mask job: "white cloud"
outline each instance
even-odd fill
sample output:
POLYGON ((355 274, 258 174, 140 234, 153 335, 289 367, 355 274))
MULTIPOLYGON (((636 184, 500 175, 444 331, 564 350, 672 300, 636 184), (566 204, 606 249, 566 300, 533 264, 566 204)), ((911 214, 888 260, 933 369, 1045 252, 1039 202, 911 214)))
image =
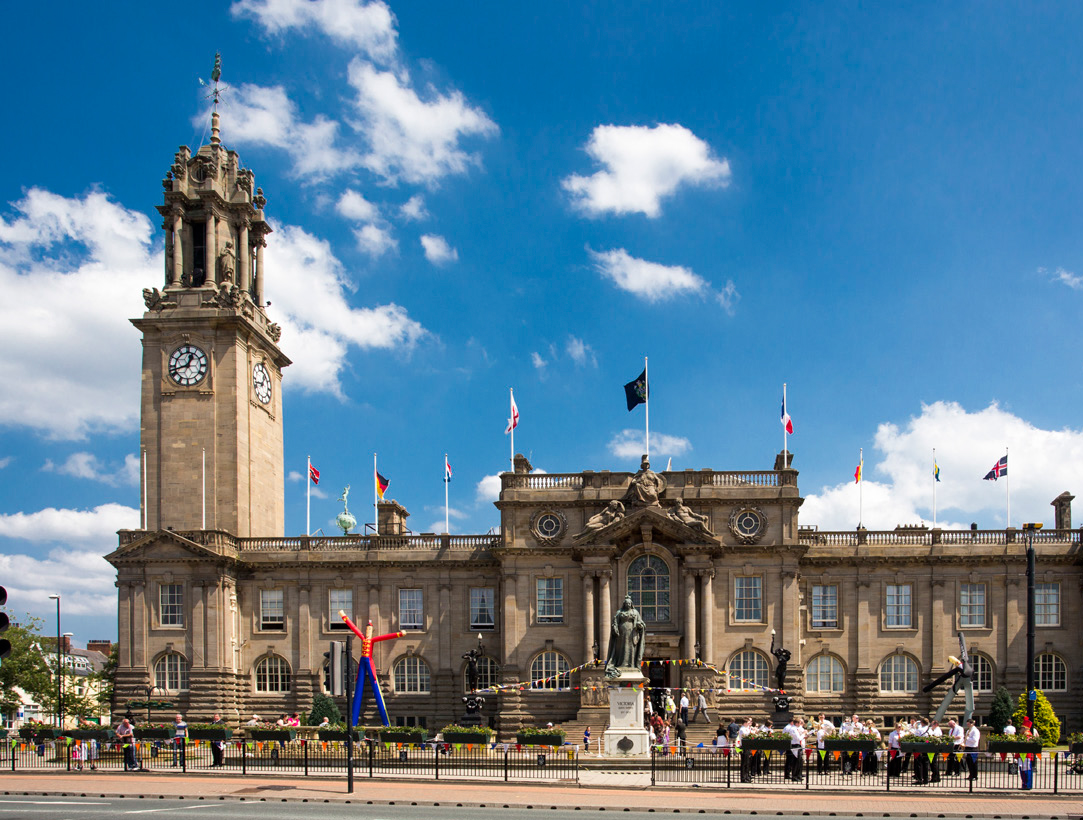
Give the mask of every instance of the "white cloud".
MULTIPOLYGON (((942 480, 937 486, 937 525, 946 528, 968 527, 974 521, 981 529, 1006 527, 1006 480, 986 481, 981 480, 1008 447, 1011 488, 1012 524, 1017 527, 1024 521, 1042 521, 1052 526, 1052 499, 1079 482, 1077 466, 1083 458, 1083 430, 1042 430, 993 404, 983 410, 968 413, 957 402, 939 402, 922 406, 921 415, 911 418, 904 430, 891 423, 880 424, 873 444, 879 458, 866 451, 861 523, 870 529, 893 529, 899 524, 932 523, 933 484, 932 467, 934 446, 942 480)), ((808 495, 800 512, 801 523, 825 530, 851 530, 858 524, 858 488, 852 478, 808 495)))
POLYGON ((0 537, 14 538, 37 543, 77 543, 81 546, 92 547, 104 553, 117 547, 116 532, 121 529, 130 529, 139 527, 139 510, 110 502, 88 510, 47 508, 30 514, 21 512, 0 515, 0 537))
POLYGON ((355 104, 362 118, 355 126, 368 143, 368 152, 363 159, 364 166, 387 182, 432 183, 447 175, 463 173, 480 160, 460 147, 460 139, 473 136, 487 137, 497 134, 499 129, 481 110, 470 106, 460 92, 454 90, 444 96, 430 87, 424 100, 411 85, 406 72, 381 71, 361 59, 354 59, 349 66, 349 81, 357 93, 355 104))
POLYGON ((390 251, 398 250, 398 242, 392 235, 389 229, 373 224, 368 224, 354 231, 359 250, 373 257, 377 258, 390 251))
POLYGON ((483 477, 478 483, 476 489, 476 503, 480 504, 496 502, 498 500, 502 485, 501 475, 495 474, 483 477))
POLYGON ((415 194, 400 207, 400 213, 402 217, 408 221, 422 221, 428 219, 430 215, 425 207, 423 195, 415 194))
POLYGON ((434 265, 444 265, 458 260, 458 252, 448 244, 444 237, 436 235, 427 234, 421 236, 420 240, 426 259, 434 265))
MULTIPOLYGON (((296 176, 320 179, 360 166, 362 162, 361 154, 352 147, 341 145, 338 122, 319 114, 311 123, 300 122, 296 105, 281 86, 269 87, 244 84, 234 88, 228 113, 223 115, 222 125, 225 141, 274 147, 285 151, 293 162, 293 172, 296 176)), ((208 117, 205 111, 193 118, 193 123, 202 126, 208 117)))
POLYGON ((76 452, 69 456, 67 460, 58 466, 49 459, 42 467, 43 471, 96 481, 112 486, 138 486, 140 482, 140 458, 134 454, 126 455, 123 465, 105 465, 93 454, 86 452, 76 452))
POLYGON ((13 456, 7 456, 9 457, 0 458, 0 469, 4 469, 11 464, 13 460, 13 456))
POLYGON ((542 371, 547 367, 548 363, 538 352, 535 351, 531 353, 531 361, 536 370, 542 371))
POLYGON ((327 391, 341 396, 340 374, 350 345, 363 349, 409 350, 428 333, 422 326, 410 318, 405 309, 393 303, 369 308, 355 308, 349 302, 346 293, 355 287, 326 242, 294 226, 275 226, 275 239, 266 251, 267 289, 275 310, 282 314, 283 335, 294 363, 289 370, 287 383, 311 391, 327 391))
POLYGON ((591 365, 597 368, 597 361, 593 349, 582 340, 574 336, 569 336, 565 348, 566 352, 571 358, 577 366, 591 365))
POLYGON ((0 340, 0 383, 19 387, 0 392, 0 424, 28 427, 60 439, 82 439, 90 432, 134 429, 138 415, 140 336, 127 319, 143 315, 142 288, 162 283, 161 247, 152 242, 153 227, 146 215, 123 208, 102 192, 92 192, 83 197, 66 198, 35 187, 11 207, 17 212, 11 219, 0 218, 0 340))
MULTIPOLYGON (((318 499, 328 499, 328 494, 317 486, 313 485, 310 490, 311 496, 318 499)), ((304 476, 300 471, 293 470, 288 473, 287 480, 295 483, 304 480, 304 476)))
MULTIPOLYGON (((1083 277, 1058 266, 1051 276, 1052 280, 1066 285, 1072 289, 1083 290, 1083 277)), ((1042 274, 1048 273, 1045 268, 1039 268, 1038 272, 1042 274)))
MULTIPOLYGON (((445 527, 445 519, 442 517, 430 525, 427 532, 438 534, 450 533, 449 529, 445 527)), ((447 516, 449 523, 451 520, 460 521, 468 517, 466 513, 455 508, 447 507, 447 516)), ((426 507, 426 511, 434 513, 444 514, 445 507, 442 505, 438 507, 426 507)))
POLYGON ((652 218, 661 214, 661 199, 674 194, 680 185, 728 185, 731 177, 728 160, 713 158, 710 146, 684 127, 676 124, 662 124, 654 127, 604 125, 595 128, 586 147, 587 153, 605 168, 588 177, 572 175, 563 180, 562 187, 571 194, 573 206, 589 215, 641 213, 652 218))
MULTIPOLYGON (((638 459, 646 452, 644 431, 639 430, 625 429, 616 435, 608 444, 609 451, 617 458, 638 459)), ((687 452, 692 448, 689 439, 656 432, 651 434, 651 458, 665 456, 678 456, 687 452)))
POLYGON ((375 222, 379 217, 379 211, 377 206, 367 200, 359 192, 347 188, 342 194, 336 204, 336 211, 345 218, 360 222, 375 222))
POLYGON ((356 48, 376 60, 393 61, 397 51, 397 35, 394 15, 384 2, 360 2, 356 0, 239 0, 230 8, 234 16, 247 16, 253 18, 270 34, 279 35, 290 29, 302 29, 314 27, 338 43, 356 48))
POLYGON ((716 295, 717 300, 727 314, 731 316, 735 315, 736 303, 740 300, 740 295, 733 281, 729 279, 726 284, 716 295))
POLYGON ((702 293, 708 290, 708 283, 689 269, 681 266, 668 266, 633 257, 623 248, 600 252, 587 248, 588 252, 597 271, 615 283, 617 287, 649 302, 667 301, 689 293, 702 293))

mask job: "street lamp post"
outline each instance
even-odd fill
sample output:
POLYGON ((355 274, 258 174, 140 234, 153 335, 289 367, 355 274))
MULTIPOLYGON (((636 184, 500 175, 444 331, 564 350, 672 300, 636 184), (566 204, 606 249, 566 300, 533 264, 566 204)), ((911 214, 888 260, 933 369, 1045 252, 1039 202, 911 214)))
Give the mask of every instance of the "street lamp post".
POLYGON ((57 706, 56 713, 58 730, 63 728, 63 690, 62 686, 63 674, 62 666, 61 603, 61 595, 55 594, 48 597, 56 601, 57 615, 57 706))
POLYGON ((1027 638, 1026 642, 1027 684, 1027 716, 1033 727, 1034 709, 1036 698, 1034 672, 1035 648, 1035 566, 1034 533, 1042 528, 1042 523, 1026 523, 1022 526, 1027 537, 1026 555, 1027 559, 1026 575, 1027 579, 1027 638))

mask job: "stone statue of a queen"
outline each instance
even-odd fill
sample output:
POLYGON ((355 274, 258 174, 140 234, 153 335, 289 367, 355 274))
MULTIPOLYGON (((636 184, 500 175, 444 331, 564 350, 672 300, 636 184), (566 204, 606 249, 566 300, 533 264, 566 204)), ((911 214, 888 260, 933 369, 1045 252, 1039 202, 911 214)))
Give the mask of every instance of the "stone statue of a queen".
POLYGON ((620 677, 622 670, 633 670, 638 673, 643 659, 645 639, 645 623, 640 614, 634 607, 630 596, 626 596, 621 607, 613 617, 608 656, 606 660, 606 678, 620 677))

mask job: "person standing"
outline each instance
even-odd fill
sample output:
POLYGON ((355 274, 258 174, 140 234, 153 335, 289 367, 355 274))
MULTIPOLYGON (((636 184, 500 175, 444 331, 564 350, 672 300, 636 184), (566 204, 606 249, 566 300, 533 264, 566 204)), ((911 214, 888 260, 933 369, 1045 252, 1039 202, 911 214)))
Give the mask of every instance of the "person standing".
POLYGON ((1015 736, 1017 732, 1016 728, 1011 721, 1010 718, 1007 723, 1004 727, 1002 733, 1006 736, 1015 736))
MULTIPOLYGON (((929 781, 929 761, 926 753, 918 752, 914 757, 913 780, 915 784, 922 785, 927 785, 929 781)), ((916 721, 913 727, 913 736, 918 739, 925 738, 928 733, 929 727, 926 720, 923 718, 916 721)))
POLYGON ((900 750, 900 741, 905 735, 904 724, 901 720, 896 723, 894 730, 889 734, 887 741, 889 758, 888 767, 888 777, 899 777, 901 773, 902 761, 900 750))
POLYGON ((802 781, 802 766, 805 740, 807 732, 801 718, 794 718, 783 730, 791 737, 791 746, 786 758, 785 777, 796 782, 802 781))
POLYGON ((687 690, 683 690, 681 694, 680 703, 680 719, 686 726, 688 722, 688 714, 690 703, 687 690))
POLYGON ((188 727, 181 714, 176 714, 173 729, 174 734, 173 741, 172 767, 178 767, 178 755, 180 762, 180 767, 185 768, 185 746, 188 734, 188 727))
MULTIPOLYGON (((224 740, 214 740, 211 742, 212 760, 211 767, 222 767, 224 755, 224 740)), ((217 726, 225 726, 220 714, 216 713, 212 721, 212 725, 217 726)))
POLYGON ((589 726, 586 726, 584 730, 583 740, 584 742, 584 750, 589 753, 591 731, 589 726))
POLYGON ((707 711, 708 706, 704 691, 700 690, 697 697, 697 704, 693 715, 692 722, 696 722, 697 717, 702 713, 707 723, 711 722, 711 719, 707 711))
MULTIPOLYGON (((1016 756, 1018 757, 1018 764, 1022 790, 1031 790, 1033 787, 1033 756, 1030 754, 1021 754, 1016 756)), ((1034 740, 1033 734, 1029 725, 1029 719, 1024 719, 1023 728, 1019 738, 1024 741, 1034 740)))
POLYGON ((952 749, 952 753, 949 757, 945 773, 946 776, 956 776, 960 774, 959 758, 958 754, 962 753, 964 749, 964 729, 953 719, 949 719, 948 724, 949 729, 948 733, 952 740, 953 745, 952 749))
POLYGON ((974 719, 967 720, 964 742, 966 756, 966 763, 969 773, 968 780, 975 781, 978 779, 977 768, 977 756, 980 739, 980 733, 977 728, 974 719))
POLYGON ((738 734, 737 743, 740 747, 740 781, 743 783, 752 783, 750 763, 751 754, 746 747, 747 738, 753 733, 753 723, 752 718, 747 718, 739 729, 738 734))
POLYGON ((665 720, 667 721, 671 720, 676 712, 676 703, 673 698, 671 692, 667 690, 665 697, 665 720))
MULTIPOLYGON (((930 782, 937 783, 941 780, 939 763, 940 757, 939 746, 931 762, 931 767, 930 782)), ((943 732, 938 722, 934 720, 930 724, 928 736, 936 738, 942 738, 943 732)))
POLYGON ((135 755, 135 749, 134 730, 127 718, 123 718, 116 730, 115 734, 118 742, 122 744, 124 757, 124 767, 126 771, 134 771, 139 769, 135 755))

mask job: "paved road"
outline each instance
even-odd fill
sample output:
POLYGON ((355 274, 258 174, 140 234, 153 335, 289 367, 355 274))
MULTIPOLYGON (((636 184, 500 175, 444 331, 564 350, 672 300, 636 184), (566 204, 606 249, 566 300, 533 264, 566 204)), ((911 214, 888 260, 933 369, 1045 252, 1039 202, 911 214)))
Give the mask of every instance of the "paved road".
POLYGON ((392 820, 415 818, 422 820, 490 820, 571 817, 582 820, 585 814, 636 812, 702 814, 710 818, 728 811, 727 818, 764 814, 902 817, 1079 818, 1083 813, 1083 799, 1030 794, 988 795, 943 793, 935 795, 721 789, 683 787, 642 789, 628 783, 612 787, 579 787, 571 784, 485 783, 362 780, 353 796, 346 794, 344 780, 256 777, 85 772, 81 773, 0 773, 0 820, 81 818, 156 815, 211 819, 256 816, 263 820, 280 817, 296 820, 317 810, 321 816, 392 820))

